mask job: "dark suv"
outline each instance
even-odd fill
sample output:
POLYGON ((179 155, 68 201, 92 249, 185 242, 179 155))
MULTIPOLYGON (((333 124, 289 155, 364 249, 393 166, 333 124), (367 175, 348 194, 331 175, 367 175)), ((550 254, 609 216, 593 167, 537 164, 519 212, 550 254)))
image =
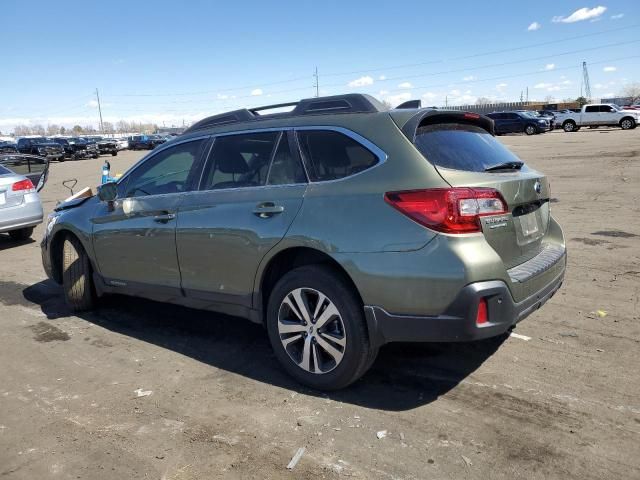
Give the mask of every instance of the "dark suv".
POLYGON ((234 111, 201 120, 176 139, 149 153, 117 182, 101 185, 98 196, 62 203, 49 218, 42 246, 43 266, 50 277, 62 284, 67 304, 76 311, 94 308, 97 296, 112 293, 140 296, 241 316, 265 325, 277 358, 295 379, 314 388, 335 389, 352 383, 370 367, 381 344, 397 341, 450 342, 480 339, 502 334, 540 307, 561 287, 566 259, 563 232, 550 214, 548 178, 527 166, 493 137, 493 121, 474 113, 414 108, 390 110, 368 95, 352 95, 307 99, 291 105, 292 112, 268 114, 268 107, 234 111))
POLYGON ((96 145, 98 149, 99 155, 106 155, 117 156, 118 153, 117 142, 111 139, 106 139, 102 137, 85 137, 85 140, 96 145))
POLYGON ((494 112, 486 115, 494 121, 496 134, 523 133, 530 135, 546 132, 550 127, 549 122, 542 118, 534 116, 531 112, 494 112))
POLYGON ((165 142, 166 140, 158 136, 154 135, 136 135, 128 137, 129 145, 129 150, 151 150, 165 142))
POLYGON ((44 137, 27 137, 18 139, 17 146, 19 153, 30 154, 44 157, 55 160, 64 161, 65 155, 63 147, 52 140, 44 137))

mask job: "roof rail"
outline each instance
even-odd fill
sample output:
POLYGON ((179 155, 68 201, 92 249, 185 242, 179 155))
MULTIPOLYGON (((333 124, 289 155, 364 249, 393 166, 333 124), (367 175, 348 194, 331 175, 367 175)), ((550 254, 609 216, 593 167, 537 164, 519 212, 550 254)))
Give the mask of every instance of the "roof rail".
POLYGON ((278 118, 308 115, 316 115, 342 113, 369 113, 385 111, 386 107, 373 97, 365 94, 345 94, 341 95, 303 99, 297 102, 293 102, 257 107, 249 109, 242 109, 211 116, 197 122, 186 130, 184 134, 211 127, 235 123, 271 118, 278 118), (261 114, 262 111, 294 106, 290 112, 266 114, 261 114))

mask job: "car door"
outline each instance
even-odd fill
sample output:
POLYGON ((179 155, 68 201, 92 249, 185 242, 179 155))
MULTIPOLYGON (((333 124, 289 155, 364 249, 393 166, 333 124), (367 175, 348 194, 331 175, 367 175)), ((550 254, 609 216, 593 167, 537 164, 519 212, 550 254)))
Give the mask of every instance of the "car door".
POLYGON ((599 110, 599 119, 601 125, 617 125, 619 116, 617 111, 609 105, 600 105, 599 110))
POLYGON ((152 291, 180 295, 180 276, 175 244, 176 212, 184 194, 194 187, 201 172, 201 154, 207 139, 203 137, 186 141, 164 149, 150 156, 139 164, 118 183, 118 197, 112 205, 103 202, 99 204, 92 219, 93 225, 93 243, 98 269, 107 284, 113 287, 127 287, 127 293, 146 295, 152 291))
POLYGON ((177 249, 184 293, 192 299, 204 301, 208 306, 223 312, 241 314, 251 307, 255 276, 260 262, 268 251, 282 239, 299 211, 307 185, 307 179, 298 153, 292 147, 292 133, 284 131, 262 131, 222 136, 215 138, 205 166, 199 191, 188 194, 178 210, 177 249))
POLYGON ((589 106, 585 107, 585 110, 581 117, 581 125, 600 125, 601 120, 600 107, 599 105, 589 106))
POLYGON ((521 117, 516 113, 511 112, 503 113, 504 117, 505 127, 505 133, 521 133, 524 128, 521 117))

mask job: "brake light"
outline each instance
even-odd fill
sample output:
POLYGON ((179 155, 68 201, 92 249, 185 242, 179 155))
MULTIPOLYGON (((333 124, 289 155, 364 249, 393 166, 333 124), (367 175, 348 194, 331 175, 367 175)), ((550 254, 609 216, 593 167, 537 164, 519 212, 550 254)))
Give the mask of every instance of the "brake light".
POLYGON ((480 115, 479 114, 471 113, 464 113, 464 118, 471 119, 479 119, 480 117, 480 115))
POLYGON ((487 302, 485 298, 481 298, 479 302, 478 307, 476 319, 476 325, 482 325, 488 323, 488 313, 487 302))
POLYGON ((15 192, 18 191, 25 193, 29 193, 25 191, 35 190, 35 188, 33 184, 30 179, 26 179, 21 181, 20 181, 13 184, 11 190, 15 192))
POLYGON ((497 190, 489 188, 478 188, 454 187, 423 190, 389 192, 385 193, 385 201, 402 213, 423 226, 440 232, 454 234, 481 232, 480 216, 507 214, 507 204, 497 190))

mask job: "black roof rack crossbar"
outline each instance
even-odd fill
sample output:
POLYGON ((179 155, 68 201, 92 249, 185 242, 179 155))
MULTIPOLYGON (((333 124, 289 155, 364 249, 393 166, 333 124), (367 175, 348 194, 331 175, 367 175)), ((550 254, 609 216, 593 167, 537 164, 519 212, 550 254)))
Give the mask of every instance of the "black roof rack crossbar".
POLYGON ((186 130, 184 134, 211 127, 261 119, 290 117, 306 115, 317 115, 337 113, 369 113, 386 111, 386 107, 373 97, 369 95, 352 93, 348 94, 304 99, 297 102, 290 102, 233 111, 211 116, 197 122, 186 130), (291 106, 295 107, 291 111, 262 115, 258 112, 291 106))

